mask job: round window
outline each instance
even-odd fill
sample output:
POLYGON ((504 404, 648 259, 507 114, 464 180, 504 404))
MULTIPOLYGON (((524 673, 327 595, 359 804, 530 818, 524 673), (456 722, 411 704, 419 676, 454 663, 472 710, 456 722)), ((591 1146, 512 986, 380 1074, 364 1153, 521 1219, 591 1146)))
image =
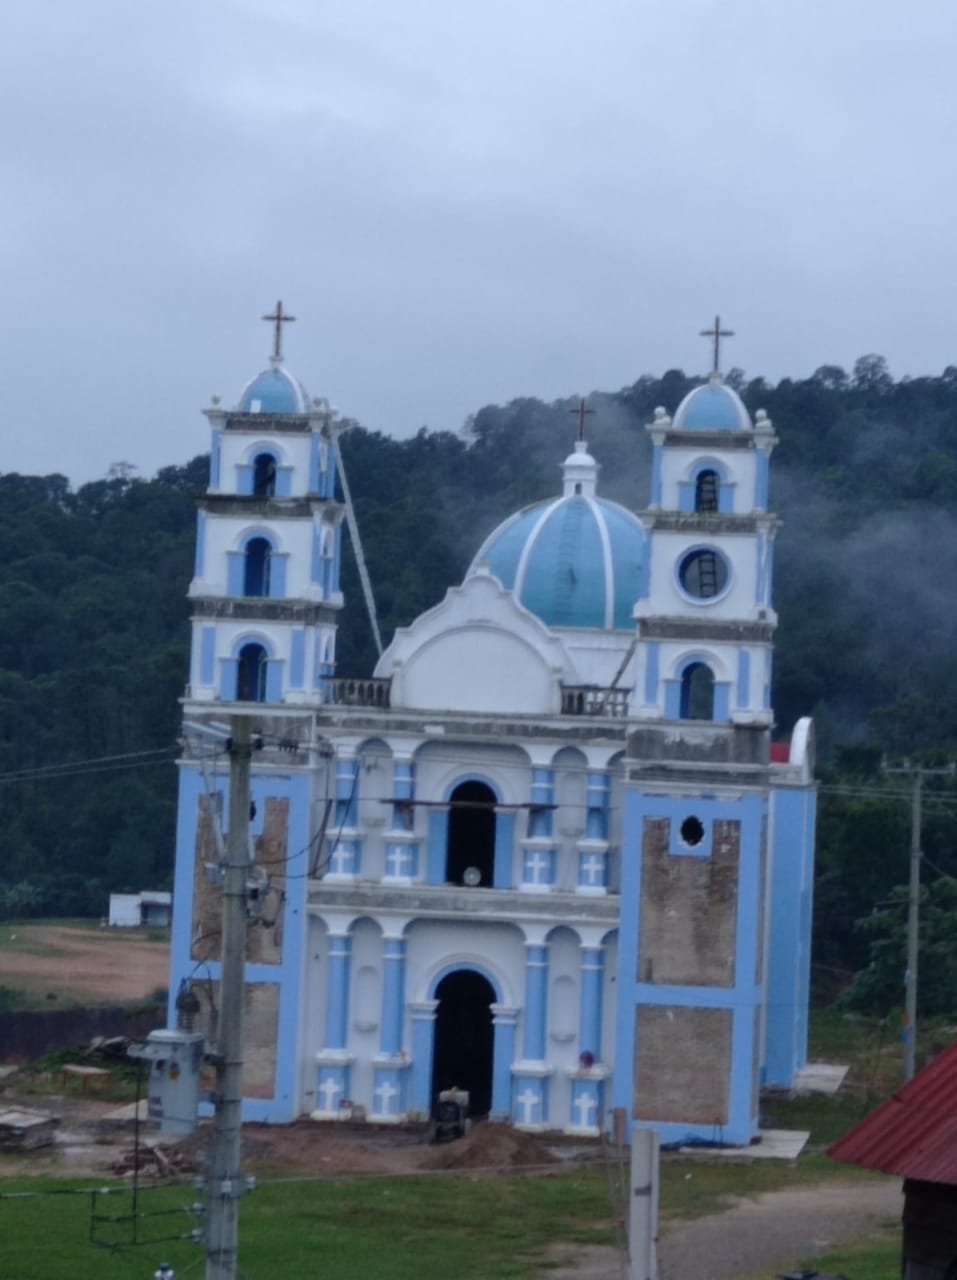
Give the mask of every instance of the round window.
POLYGON ((690 596, 696 599, 708 599, 721 595, 728 583, 730 573, 728 563, 724 555, 716 550, 708 548, 700 548, 687 553, 679 563, 678 576, 681 587, 690 596))
POLYGON ((687 845, 693 847, 699 845, 704 838, 705 832, 702 822, 695 816, 690 816, 682 822, 679 830, 682 841, 687 845))

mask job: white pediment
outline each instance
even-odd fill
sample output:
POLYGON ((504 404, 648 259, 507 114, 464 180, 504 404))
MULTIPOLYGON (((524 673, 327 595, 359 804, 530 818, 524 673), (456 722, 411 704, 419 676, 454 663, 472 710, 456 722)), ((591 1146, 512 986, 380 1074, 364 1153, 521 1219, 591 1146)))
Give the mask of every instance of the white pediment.
POLYGON ((549 628, 525 608, 481 565, 458 587, 450 588, 442 602, 397 632, 376 666, 375 675, 392 679, 391 706, 412 709, 530 715, 557 714, 561 705, 561 683, 569 678, 570 668, 562 644, 549 628))

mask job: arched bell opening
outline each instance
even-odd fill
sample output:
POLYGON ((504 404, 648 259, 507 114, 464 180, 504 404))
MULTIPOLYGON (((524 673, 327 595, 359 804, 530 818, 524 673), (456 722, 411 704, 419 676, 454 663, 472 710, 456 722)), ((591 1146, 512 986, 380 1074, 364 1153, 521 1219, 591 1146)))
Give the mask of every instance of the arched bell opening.
POLYGON ((468 887, 492 887, 494 883, 494 863, 496 824, 495 808, 496 798, 491 788, 483 782, 473 780, 464 782, 455 788, 450 797, 446 875, 447 882, 468 887))
POLYGON ((714 720, 715 679, 712 670, 703 662, 693 662, 686 667, 681 678, 680 719, 701 720, 714 720))
POLYGON ((267 654, 264 647, 257 643, 248 643, 242 647, 238 656, 236 700, 241 701, 264 702, 266 699, 267 654))

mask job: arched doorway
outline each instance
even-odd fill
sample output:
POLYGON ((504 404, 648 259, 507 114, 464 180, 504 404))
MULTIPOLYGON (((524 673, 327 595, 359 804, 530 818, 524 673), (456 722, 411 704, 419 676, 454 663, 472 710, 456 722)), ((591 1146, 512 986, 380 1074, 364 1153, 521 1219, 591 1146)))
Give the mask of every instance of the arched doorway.
POLYGON ((456 787, 450 797, 446 879, 450 883, 472 887, 492 887, 494 883, 495 811, 496 797, 489 786, 479 781, 466 781, 456 787))
POLYGON ((442 1090, 456 1088, 467 1090, 470 1096, 470 1115, 486 1116, 491 1108, 493 1059, 493 1019, 490 1007, 497 997, 490 983, 481 973, 462 968, 449 974, 437 985, 435 995, 439 1002, 436 1012, 432 1083, 433 1102, 442 1090))

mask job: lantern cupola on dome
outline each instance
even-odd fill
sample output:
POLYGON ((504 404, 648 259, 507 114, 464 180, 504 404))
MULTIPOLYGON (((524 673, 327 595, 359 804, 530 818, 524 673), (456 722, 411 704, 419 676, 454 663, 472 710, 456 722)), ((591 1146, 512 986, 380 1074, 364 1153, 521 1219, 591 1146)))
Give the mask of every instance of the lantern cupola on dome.
POLYGON ((629 630, 634 626, 633 610, 641 590, 646 537, 639 519, 619 504, 596 496, 598 465, 580 438, 563 466, 563 497, 530 505, 508 518, 486 539, 475 558, 469 573, 484 565, 528 609, 551 627, 629 630))

